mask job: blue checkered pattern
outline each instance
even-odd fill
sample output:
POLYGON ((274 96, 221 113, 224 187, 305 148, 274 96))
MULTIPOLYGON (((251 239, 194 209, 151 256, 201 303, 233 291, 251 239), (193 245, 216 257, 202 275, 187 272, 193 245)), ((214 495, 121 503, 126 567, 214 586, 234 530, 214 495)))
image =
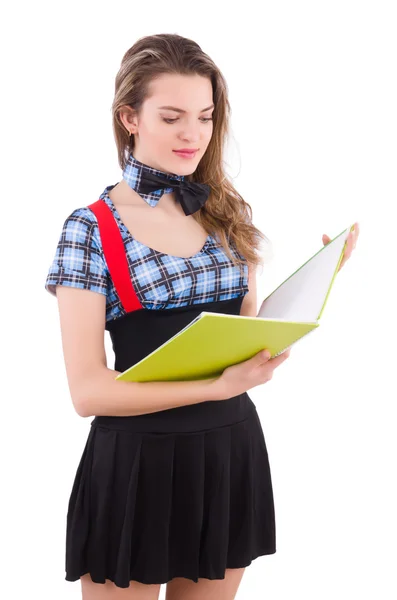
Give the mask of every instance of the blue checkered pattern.
POLYGON ((142 171, 162 176, 163 178, 168 179, 184 181, 185 177, 182 175, 171 174, 158 170, 139 161, 130 153, 123 172, 123 178, 133 190, 135 190, 146 202, 150 206, 155 207, 163 194, 166 193, 170 193, 174 191, 173 187, 161 189, 148 193, 143 193, 140 189, 140 185, 142 177, 142 171))
MULTIPOLYGON (((248 264, 243 264, 243 276, 238 266, 233 265, 216 239, 209 235, 202 249, 194 255, 188 258, 177 257, 159 252, 134 239, 122 221, 108 194, 114 185, 105 188, 100 198, 104 200, 111 210, 118 226, 123 240, 133 285, 139 300, 145 309, 166 309, 230 299, 245 295, 248 291, 248 264)), ((91 290, 106 295, 106 322, 122 317, 125 312, 110 276, 102 248, 98 225, 95 214, 86 206, 74 210, 65 220, 53 260, 46 279, 45 288, 55 296, 55 285, 63 285, 91 290)), ((232 246, 231 251, 237 255, 237 250, 232 246)))

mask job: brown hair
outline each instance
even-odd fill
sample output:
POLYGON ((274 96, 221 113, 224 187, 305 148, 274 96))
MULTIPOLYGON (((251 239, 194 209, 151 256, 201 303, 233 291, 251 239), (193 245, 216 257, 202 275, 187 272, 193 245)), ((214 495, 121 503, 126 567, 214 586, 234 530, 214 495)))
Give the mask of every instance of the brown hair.
POLYGON ((210 235, 218 234, 219 240, 228 256, 236 266, 244 264, 239 258, 235 259, 229 249, 230 242, 246 260, 255 265, 264 264, 259 252, 261 240, 267 240, 266 236, 252 224, 252 208, 235 189, 224 173, 223 162, 224 143, 229 132, 230 106, 227 93, 227 84, 221 72, 208 55, 204 53, 198 44, 192 40, 175 34, 158 34, 140 38, 124 55, 115 80, 115 95, 112 106, 113 130, 118 152, 118 160, 122 171, 134 146, 134 135, 130 136, 119 117, 119 110, 127 104, 138 114, 148 94, 149 84, 155 77, 165 73, 188 75, 196 74, 209 78, 212 84, 215 108, 213 114, 213 132, 208 146, 194 173, 187 175, 184 180, 205 183, 211 187, 210 195, 204 206, 192 215, 210 235))

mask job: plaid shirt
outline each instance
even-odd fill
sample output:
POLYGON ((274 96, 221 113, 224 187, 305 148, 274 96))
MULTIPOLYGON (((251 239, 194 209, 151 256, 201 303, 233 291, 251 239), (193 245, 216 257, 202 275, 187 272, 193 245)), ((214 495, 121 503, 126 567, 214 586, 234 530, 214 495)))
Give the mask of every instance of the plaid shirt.
MULTIPOLYGON (((110 208, 114 216, 123 240, 133 285, 140 302, 145 309, 168 309, 185 306, 230 299, 248 294, 248 263, 243 264, 243 277, 238 266, 233 265, 216 239, 209 235, 201 250, 189 258, 178 257, 157 251, 134 239, 122 221, 108 194, 114 185, 105 188, 100 196, 110 208)), ((65 220, 59 239, 54 258, 48 272, 45 289, 55 296, 55 285, 64 285, 98 292, 106 296, 106 322, 122 317, 126 314, 109 273, 102 247, 96 215, 87 206, 74 210, 65 220)), ((231 246, 231 252, 237 255, 237 250, 231 246)))

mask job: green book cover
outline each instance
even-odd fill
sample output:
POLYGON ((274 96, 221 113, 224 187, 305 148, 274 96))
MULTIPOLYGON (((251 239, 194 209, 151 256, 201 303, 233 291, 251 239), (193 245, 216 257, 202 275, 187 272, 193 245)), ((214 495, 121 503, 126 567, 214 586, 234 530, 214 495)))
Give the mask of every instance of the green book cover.
POLYGON ((319 320, 338 271, 351 227, 344 230, 294 272, 263 301, 256 317, 207 312, 203 311, 189 324, 154 351, 116 377, 117 380, 142 382, 155 381, 188 381, 220 376, 226 367, 249 359, 264 348, 269 349, 272 359, 319 326, 319 320))

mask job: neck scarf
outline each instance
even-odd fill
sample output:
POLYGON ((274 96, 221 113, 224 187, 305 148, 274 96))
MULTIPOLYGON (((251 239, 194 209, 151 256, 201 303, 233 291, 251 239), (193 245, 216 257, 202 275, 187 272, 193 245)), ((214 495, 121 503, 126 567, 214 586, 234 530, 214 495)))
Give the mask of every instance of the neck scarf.
POLYGON ((147 203, 150 207, 155 207, 163 194, 174 192, 184 211, 185 215, 189 215, 200 209, 205 203, 208 198, 210 191, 210 185, 185 181, 183 175, 170 174, 151 167, 135 159, 131 153, 129 157, 123 173, 123 178, 131 188, 135 190, 147 203))

